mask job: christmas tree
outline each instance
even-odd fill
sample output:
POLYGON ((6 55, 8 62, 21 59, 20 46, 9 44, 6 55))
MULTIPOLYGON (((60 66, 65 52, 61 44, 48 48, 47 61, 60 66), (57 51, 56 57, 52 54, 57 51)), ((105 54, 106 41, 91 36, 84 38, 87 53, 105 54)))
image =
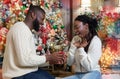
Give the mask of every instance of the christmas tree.
MULTIPOLYGON (((38 33, 33 31, 33 33, 37 39, 35 39, 36 49, 39 51, 41 51, 47 47, 47 49, 51 49, 51 47, 53 51, 54 49, 54 47, 52 46, 58 45, 62 45, 62 47, 66 46, 61 44, 66 44, 64 43, 67 37, 66 34, 62 20, 62 11, 61 13, 62 3, 61 4, 60 0, 1 0, 0 5, 0 23, 1 27, 6 27, 4 28, 9 29, 14 23, 19 21, 23 21, 31 3, 34 5, 40 5, 40 7, 44 9, 46 13, 46 17, 44 25, 40 27, 40 29, 38 33)), ((6 32, 5 35, 7 32, 6 30, 6 32)))

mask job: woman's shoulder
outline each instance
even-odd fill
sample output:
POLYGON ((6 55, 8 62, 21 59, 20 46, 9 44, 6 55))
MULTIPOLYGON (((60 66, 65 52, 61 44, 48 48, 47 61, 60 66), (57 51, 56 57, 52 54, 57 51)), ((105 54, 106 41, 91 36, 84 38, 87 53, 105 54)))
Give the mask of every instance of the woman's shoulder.
POLYGON ((97 42, 101 42, 101 39, 96 35, 95 35, 92 40, 91 42, 94 42, 92 41, 99 43, 97 42))
POLYGON ((102 42, 100 38, 96 35, 96 37, 95 35, 91 41, 90 46, 100 47, 99 46, 101 47, 102 46, 102 42))
POLYGON ((93 38, 93 40, 101 40, 96 34, 93 38))

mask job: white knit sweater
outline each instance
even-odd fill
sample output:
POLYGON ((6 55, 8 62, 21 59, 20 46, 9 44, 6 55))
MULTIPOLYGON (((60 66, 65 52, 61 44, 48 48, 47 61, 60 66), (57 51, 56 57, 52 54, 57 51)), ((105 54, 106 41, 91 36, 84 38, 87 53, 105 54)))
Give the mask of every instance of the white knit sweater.
POLYGON ((68 57, 67 61, 68 65, 73 65, 74 63, 75 67, 75 70, 73 71, 78 72, 85 72, 97 70, 100 71, 99 60, 101 56, 102 52, 102 47, 101 40, 96 36, 94 36, 93 39, 92 39, 88 49, 88 50, 87 54, 84 49, 85 48, 79 48, 77 49, 71 42, 71 46, 68 53, 68 57))
POLYGON ((34 40, 32 33, 28 27, 26 26, 24 22, 20 22, 16 23, 14 26, 13 25, 9 31, 8 35, 7 36, 6 48, 5 50, 3 64, 3 69, 2 67, 3 73, 2 72, 3 76, 3 79, 11 79, 11 78, 23 75, 37 70, 38 69, 38 65, 41 65, 45 63, 46 62, 46 58, 43 54, 43 56, 40 56, 36 55, 36 51, 35 47, 34 40))

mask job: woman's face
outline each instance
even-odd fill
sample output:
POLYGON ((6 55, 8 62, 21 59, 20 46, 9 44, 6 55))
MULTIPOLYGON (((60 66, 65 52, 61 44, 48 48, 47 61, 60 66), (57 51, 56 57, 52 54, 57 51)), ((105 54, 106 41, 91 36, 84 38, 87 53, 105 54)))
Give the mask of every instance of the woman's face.
POLYGON ((83 24, 83 22, 79 21, 75 21, 74 24, 74 31, 75 35, 78 35, 83 38, 87 37, 87 36, 89 32, 88 24, 86 23, 87 24, 83 24))

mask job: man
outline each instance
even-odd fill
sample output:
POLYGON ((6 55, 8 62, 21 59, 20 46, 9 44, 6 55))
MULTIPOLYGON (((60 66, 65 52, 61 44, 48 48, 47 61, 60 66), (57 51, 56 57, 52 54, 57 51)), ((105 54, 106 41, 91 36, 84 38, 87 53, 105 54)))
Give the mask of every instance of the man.
POLYGON ((39 66, 45 64, 47 62, 52 63, 54 64, 59 62, 57 61, 61 61, 62 62, 64 57, 66 57, 62 54, 58 53, 54 53, 50 55, 41 55, 43 56, 36 55, 35 45, 34 40, 34 38, 31 31, 33 29, 38 32, 40 24, 41 25, 43 25, 43 22, 45 18, 45 11, 38 6, 36 6, 30 5, 30 7, 25 19, 24 22, 18 22, 13 25, 9 31, 7 37, 6 47, 4 55, 3 66, 3 79, 54 79, 54 77, 50 75, 50 74, 43 70, 39 70, 38 67, 39 66))

